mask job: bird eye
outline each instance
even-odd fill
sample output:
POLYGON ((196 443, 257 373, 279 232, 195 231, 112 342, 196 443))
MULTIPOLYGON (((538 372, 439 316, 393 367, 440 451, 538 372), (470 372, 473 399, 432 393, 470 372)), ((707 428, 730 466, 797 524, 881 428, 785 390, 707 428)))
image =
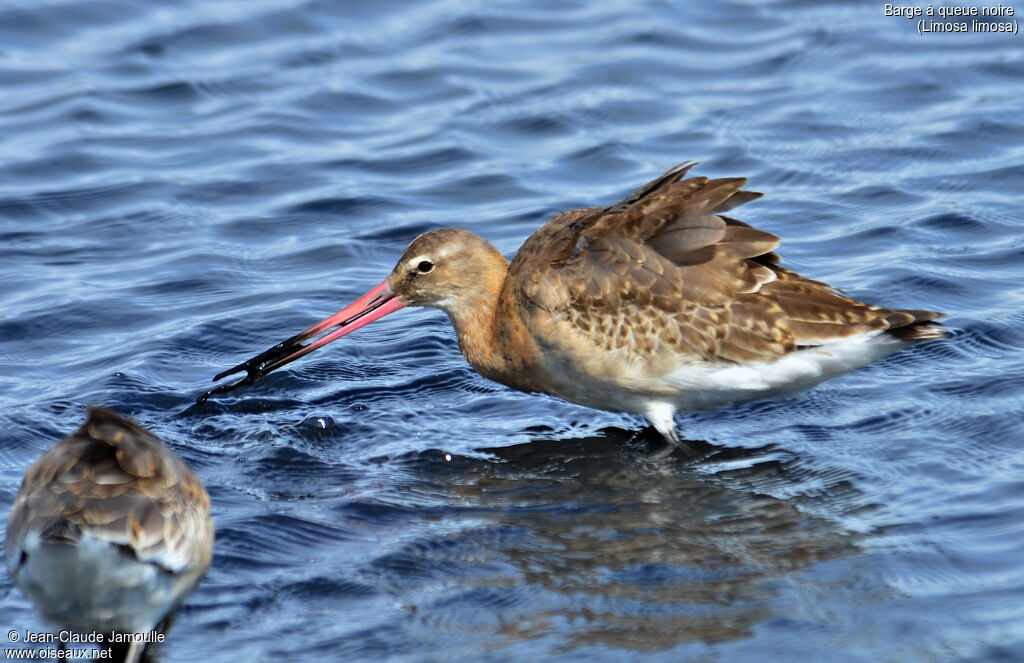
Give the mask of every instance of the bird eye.
POLYGON ((417 270, 421 273, 429 273, 434 268, 434 264, 428 260, 424 260, 419 262, 417 266, 417 270))

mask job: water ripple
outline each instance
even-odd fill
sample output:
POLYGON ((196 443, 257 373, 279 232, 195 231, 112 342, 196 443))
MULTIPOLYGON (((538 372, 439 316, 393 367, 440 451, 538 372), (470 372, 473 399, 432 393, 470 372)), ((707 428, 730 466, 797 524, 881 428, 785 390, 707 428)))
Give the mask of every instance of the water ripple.
MULTIPOLYGON (((219 533, 214 565, 157 657, 163 660, 292 660, 297 650, 328 660, 790 660, 831 651, 844 660, 1010 660, 1024 641, 1020 566, 1023 297, 1021 51, 1006 35, 929 35, 869 2, 665 3, 562 2, 478 5, 445 0, 336 3, 319 0, 15 2, 0 7, 0 399, 0 503, 11 506, 23 471, 40 452, 79 424, 85 404, 104 404, 139 419, 188 460, 210 488, 219 533), (660 455, 665 444, 642 420, 506 390, 469 370, 443 314, 405 311, 225 399, 193 405, 213 374, 331 314, 383 279, 408 241, 428 229, 457 225, 482 233, 509 255, 544 219, 566 208, 611 202, 683 159, 700 159, 708 176, 747 176, 766 198, 742 209, 740 218, 781 236, 784 264, 877 304, 947 311, 951 338, 910 349, 801 396, 679 416, 679 428, 707 457, 698 463, 660 455)), ((0 622, 42 631, 28 603, 15 591, 0 607, 0 622)))

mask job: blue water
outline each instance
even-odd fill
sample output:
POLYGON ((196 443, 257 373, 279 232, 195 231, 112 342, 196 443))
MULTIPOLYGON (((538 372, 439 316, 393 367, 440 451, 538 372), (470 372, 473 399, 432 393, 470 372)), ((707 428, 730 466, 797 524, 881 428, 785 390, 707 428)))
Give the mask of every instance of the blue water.
MULTIPOLYGON (((1023 661, 1024 649, 1024 37, 1002 34, 918 34, 914 22, 883 15, 883 2, 809 1, 693 3, 399 1, 352 3, 304 0, 6 0, 0 13, 0 512, 7 514, 24 471, 39 453, 80 424, 86 403, 109 406, 154 430, 195 468, 213 499, 218 539, 213 567, 154 656, 160 661, 707 661, 1023 661), (452 225, 473 229, 511 255, 532 230, 558 210, 614 201, 678 161, 700 159, 700 175, 745 177, 767 197, 739 210, 739 218, 781 236, 784 264, 875 304, 947 311, 952 334, 833 381, 802 397, 679 416, 679 429, 714 453, 701 463, 656 458, 663 445, 639 418, 592 411, 543 396, 516 393, 478 377, 462 360, 446 317, 435 311, 405 310, 241 391, 193 406, 213 375, 332 313, 384 278, 407 242, 423 230, 452 225)), ((30 605, 1 574, 0 626, 43 630, 30 605)))

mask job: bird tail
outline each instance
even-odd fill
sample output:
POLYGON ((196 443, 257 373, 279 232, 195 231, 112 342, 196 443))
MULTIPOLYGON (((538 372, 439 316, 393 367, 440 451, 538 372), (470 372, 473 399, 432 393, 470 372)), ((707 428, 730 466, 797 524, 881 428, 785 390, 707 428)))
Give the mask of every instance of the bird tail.
POLYGON ((899 339, 909 341, 918 341, 943 338, 948 335, 949 331, 936 320, 945 314, 928 310, 902 309, 890 311, 886 317, 890 326, 887 333, 899 339))

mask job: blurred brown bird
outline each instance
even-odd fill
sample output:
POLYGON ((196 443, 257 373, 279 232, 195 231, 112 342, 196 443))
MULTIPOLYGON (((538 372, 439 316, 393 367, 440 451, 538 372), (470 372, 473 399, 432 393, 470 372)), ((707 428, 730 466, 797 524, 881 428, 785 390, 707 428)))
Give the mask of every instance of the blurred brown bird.
POLYGON ((463 355, 481 375, 522 391, 548 393, 589 407, 644 414, 663 435, 679 445, 673 418, 675 412, 708 408, 795 392, 859 367, 917 341, 942 337, 945 330, 931 323, 941 315, 935 311, 884 308, 855 301, 830 286, 781 267, 774 251, 780 239, 724 214, 763 195, 743 189, 746 179, 684 178, 695 163, 674 168, 614 205, 567 211, 555 216, 529 237, 510 264, 493 245, 469 231, 449 228, 424 233, 410 244, 387 279, 351 305, 301 333, 214 378, 246 370, 246 379, 208 391, 198 401, 245 384, 406 305, 440 308, 450 315, 463 355))
MULTIPOLYGON (((158 439, 133 422, 105 409, 89 407, 85 424, 44 453, 27 471, 8 521, 6 535, 6 564, 14 583, 31 600, 42 617, 55 628, 88 633, 148 634, 188 597, 211 564, 214 535, 208 494, 191 470, 158 439)), ((130 642, 126 660, 137 661, 146 645, 140 638, 130 642)))

